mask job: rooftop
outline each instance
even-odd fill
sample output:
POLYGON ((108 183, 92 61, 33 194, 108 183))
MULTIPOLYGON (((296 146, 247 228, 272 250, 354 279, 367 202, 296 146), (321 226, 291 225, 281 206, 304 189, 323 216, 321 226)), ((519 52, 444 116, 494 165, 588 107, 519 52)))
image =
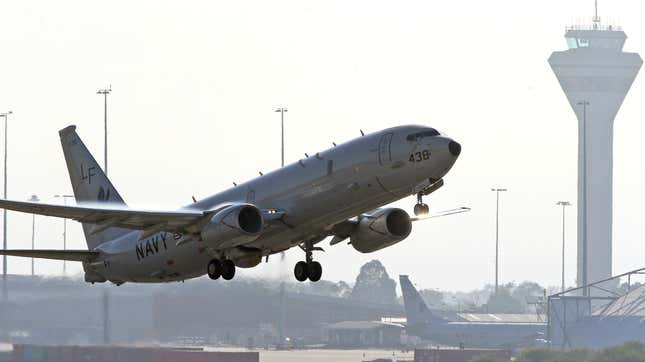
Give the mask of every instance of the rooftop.
POLYGON ((590 24, 574 25, 568 26, 564 29, 567 31, 622 31, 622 27, 613 25, 605 25, 597 23, 590 24))
POLYGON ((642 285, 617 299, 604 308, 594 313, 595 316, 604 317, 641 317, 645 318, 645 285, 642 285))
POLYGON ((404 327, 401 325, 396 323, 392 323, 377 321, 344 321, 335 323, 328 326, 327 328, 335 330, 366 330, 384 328, 382 327, 391 328, 398 328, 402 329, 404 327))
POLYGON ((535 314, 488 314, 466 313, 458 313, 459 316, 468 322, 493 323, 539 323, 544 322, 545 318, 543 316, 535 314))

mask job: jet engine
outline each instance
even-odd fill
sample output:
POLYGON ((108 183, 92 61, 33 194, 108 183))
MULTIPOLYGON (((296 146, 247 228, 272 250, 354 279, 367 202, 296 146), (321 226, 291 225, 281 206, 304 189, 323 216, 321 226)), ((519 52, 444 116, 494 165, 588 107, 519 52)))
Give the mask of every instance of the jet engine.
POLYGON ((376 251, 392 245, 401 241, 410 234, 412 226, 409 215, 404 210, 396 208, 378 209, 374 213, 360 215, 357 225, 350 236, 352 246, 358 251, 364 253, 368 253, 376 251))
POLYGON ((258 238, 263 228, 264 222, 261 210, 251 204, 234 204, 223 209, 216 213, 202 229, 201 234, 201 239, 210 246, 218 249, 234 247, 254 240, 258 238))

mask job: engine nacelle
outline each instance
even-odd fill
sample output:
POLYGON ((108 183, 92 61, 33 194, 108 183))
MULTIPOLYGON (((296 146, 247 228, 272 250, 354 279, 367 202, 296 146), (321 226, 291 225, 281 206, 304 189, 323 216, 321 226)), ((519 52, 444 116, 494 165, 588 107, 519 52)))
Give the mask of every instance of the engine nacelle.
POLYGON ((358 251, 364 253, 369 253, 379 250, 397 243, 405 239, 410 234, 412 227, 411 221, 409 215, 404 210, 396 208, 390 208, 386 209, 380 209, 370 214, 364 214, 359 217, 359 222, 350 236, 352 246, 358 251))
POLYGON ((219 249, 233 247, 250 242, 258 238, 264 226, 264 222, 261 210, 251 204, 236 204, 227 207, 215 214, 206 225, 202 228, 201 235, 202 240, 212 247, 219 249))

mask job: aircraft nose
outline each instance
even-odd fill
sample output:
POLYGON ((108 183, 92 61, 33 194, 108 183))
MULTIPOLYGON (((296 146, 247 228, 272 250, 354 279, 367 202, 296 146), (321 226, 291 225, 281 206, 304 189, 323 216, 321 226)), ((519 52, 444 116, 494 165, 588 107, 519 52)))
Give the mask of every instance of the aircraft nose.
POLYGON ((448 147, 451 154, 456 157, 460 155, 461 149, 461 145, 458 143, 454 141, 450 141, 448 147))

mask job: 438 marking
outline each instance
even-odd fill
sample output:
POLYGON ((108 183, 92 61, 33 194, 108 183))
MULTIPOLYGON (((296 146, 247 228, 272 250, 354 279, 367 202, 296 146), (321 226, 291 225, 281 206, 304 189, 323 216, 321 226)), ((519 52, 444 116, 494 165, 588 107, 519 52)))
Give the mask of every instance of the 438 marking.
POLYGON ((411 154, 409 158, 409 162, 421 162, 430 158, 430 154, 429 150, 422 150, 424 151, 415 152, 411 154))

